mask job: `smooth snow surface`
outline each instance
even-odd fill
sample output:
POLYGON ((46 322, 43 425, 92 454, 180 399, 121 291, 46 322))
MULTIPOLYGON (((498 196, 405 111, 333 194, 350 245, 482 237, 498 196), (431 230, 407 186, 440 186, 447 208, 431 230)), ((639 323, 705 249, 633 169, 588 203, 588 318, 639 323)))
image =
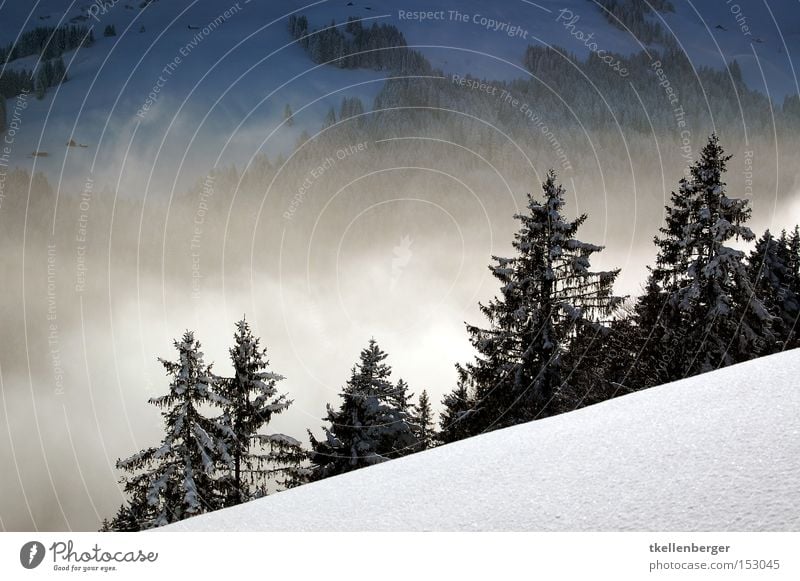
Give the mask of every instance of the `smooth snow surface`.
POLYGON ((756 531, 799 530, 800 518, 800 349, 633 394, 571 413, 499 431, 281 493, 237 507, 194 518, 163 529, 173 531, 425 531, 520 530, 543 531, 576 530, 756 531))

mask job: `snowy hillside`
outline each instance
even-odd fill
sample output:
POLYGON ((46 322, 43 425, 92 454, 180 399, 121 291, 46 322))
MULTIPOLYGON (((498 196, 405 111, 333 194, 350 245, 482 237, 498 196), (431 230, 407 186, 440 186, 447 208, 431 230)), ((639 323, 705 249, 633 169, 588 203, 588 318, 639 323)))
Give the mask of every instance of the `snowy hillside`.
MULTIPOLYGON (((375 71, 315 67, 287 33, 286 20, 293 11, 307 14, 314 28, 354 17, 397 26, 413 46, 446 72, 503 80, 523 76, 522 57, 527 45, 557 45, 584 59, 590 53, 582 36, 590 34, 601 49, 629 55, 645 47, 635 37, 612 26, 595 3, 585 0, 523 2, 509 0, 489 4, 472 0, 451 4, 409 0, 400 7, 387 0, 348 2, 341 0, 269 2, 265 0, 195 2, 185 4, 160 1, 79 3, 69 0, 44 0, 35 4, 10 2, 0 3, 0 43, 12 43, 20 32, 38 26, 93 25, 96 41, 92 46, 64 54, 70 80, 40 101, 31 101, 14 152, 14 163, 45 171, 66 180, 65 185, 82 185, 86 174, 101 174, 108 167, 115 182, 123 159, 130 174, 149 173, 184 186, 217 162, 243 164, 254 151, 283 152, 305 129, 316 130, 328 107, 346 95, 359 97, 370 104, 386 75, 375 71), (296 111, 307 106, 293 129, 285 129, 264 144, 267 135, 280 124, 286 103, 296 111), (406 15, 420 11, 441 11, 442 19, 421 20, 406 15), (169 151, 188 152, 177 172, 174 159, 162 160, 169 151), (70 138, 87 146, 84 150, 64 152, 70 138), (103 37, 103 28, 113 24, 118 36, 103 37)), ((734 57, 740 60, 747 84, 779 100, 798 90, 792 63, 800 37, 796 23, 782 22, 779 29, 770 9, 734 15, 725 7, 695 9, 694 4, 675 0, 675 12, 657 18, 697 64, 721 68, 734 57)), ((797 8, 788 0, 770 1, 774 13, 797 8)), ((37 59, 30 57, 8 64, 9 68, 34 68, 37 59)), ((141 179, 131 179, 122 189, 141 190, 148 186, 141 179)))
POLYGON ((388 530, 416 531, 525 530, 657 530, 680 531, 727 530, 734 531, 797 530, 800 525, 800 388, 800 351, 795 350, 612 400, 568 414, 499 431, 288 491, 255 502, 165 527, 170 531, 242 531, 275 530, 328 531, 388 530))

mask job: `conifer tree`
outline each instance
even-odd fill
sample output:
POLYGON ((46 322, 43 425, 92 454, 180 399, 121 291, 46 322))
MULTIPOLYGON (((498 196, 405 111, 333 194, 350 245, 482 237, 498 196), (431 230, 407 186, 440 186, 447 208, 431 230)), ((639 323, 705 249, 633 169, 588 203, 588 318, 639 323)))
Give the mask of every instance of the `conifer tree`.
POLYGON ((402 437, 395 438, 394 449, 392 457, 404 456, 416 452, 419 445, 416 424, 415 407, 412 401, 414 394, 410 392, 409 384, 401 378, 387 397, 388 404, 394 408, 397 420, 405 423, 410 428, 410 433, 402 437))
POLYGON ((34 93, 36 98, 40 100, 44 98, 46 94, 46 90, 49 85, 49 79, 47 76, 47 71, 44 66, 40 66, 36 73, 34 81, 34 93))
POLYGON ((231 427, 226 443, 234 468, 224 476, 221 487, 225 490, 226 505, 235 505, 265 494, 268 479, 274 479, 283 486, 295 482, 304 475, 305 471, 300 465, 305 456, 299 441, 282 434, 265 435, 260 432, 274 416, 287 410, 292 402, 283 394, 279 394, 276 385, 283 377, 268 370, 267 350, 260 347, 260 340, 253 335, 248 323, 243 319, 237 323, 233 347, 229 350, 235 376, 220 381, 220 391, 225 400, 222 423, 231 427))
POLYGON ((144 503, 141 507, 127 503, 123 503, 118 509, 117 513, 111 521, 104 519, 101 531, 108 532, 139 532, 142 528, 142 515, 139 509, 144 507, 144 503))
POLYGON ((293 112, 290 105, 287 102, 284 109, 284 118, 287 127, 292 127, 294 124, 293 112))
POLYGON ((322 128, 326 128, 336 124, 336 114, 334 108, 330 107, 323 121, 322 128))
POLYGON ((455 389, 444 397, 442 401, 443 409, 440 415, 438 441, 444 444, 451 443, 466 438, 470 436, 470 415, 474 410, 475 403, 469 388, 470 378, 466 369, 457 364, 459 380, 455 389))
POLYGON ((796 292, 796 276, 793 271, 790 241, 785 232, 776 240, 768 230, 758 239, 749 259, 749 274, 754 283, 756 294, 770 312, 776 316, 773 331, 777 340, 776 349, 780 350, 793 348, 797 342, 796 324, 800 313, 800 298, 796 292))
POLYGON ((118 460, 117 468, 128 472, 128 477, 123 479, 125 491, 132 500, 136 500, 136 508, 146 514, 140 528, 159 526, 222 507, 223 500, 215 480, 220 469, 230 469, 233 463, 226 446, 232 435, 229 428, 215 419, 206 417, 200 409, 205 406, 222 406, 230 403, 215 392, 217 378, 212 374, 211 366, 204 363, 200 343, 196 341, 192 332, 186 331, 180 341, 173 342, 179 356, 177 361, 160 360, 172 380, 166 395, 150 399, 150 403, 161 408, 166 431, 160 446, 146 449, 124 460, 118 460))
POLYGON ((751 213, 747 200, 727 197, 722 179, 729 157, 725 155, 716 135, 712 135, 701 153, 700 158, 691 168, 690 176, 681 180, 678 191, 672 194, 672 206, 667 208, 667 222, 655 240, 659 253, 648 286, 646 298, 639 302, 636 315, 644 353, 662 353, 662 359, 656 367, 642 370, 643 376, 651 378, 652 384, 662 383, 749 359, 769 351, 774 340, 771 329, 773 317, 757 296, 742 252, 727 245, 732 239, 753 240, 754 234, 744 225, 751 213))
POLYGON ((59 57, 53 61, 53 65, 52 72, 53 76, 51 80, 51 85, 57 85, 67 81, 68 79, 66 67, 62 57, 59 57))
POLYGON ((394 388, 390 393, 387 399, 395 408, 404 412, 408 413, 412 405, 409 401, 414 398, 414 394, 410 392, 408 383, 401 378, 400 378, 394 388))
POLYGON ((428 449, 434 446, 436 435, 432 409, 427 391, 423 390, 419 396, 418 403, 414 406, 413 417, 413 423, 416 440, 415 451, 420 451, 428 449))
POLYGON ((600 320, 611 315, 623 300, 612 294, 612 286, 620 270, 596 272, 590 270, 590 258, 603 247, 579 241, 575 236, 587 217, 583 215, 569 221, 563 216, 564 192, 551 170, 543 185, 543 198, 541 202, 528 195, 527 212, 515 216, 522 224, 512 243, 517 255, 511 258, 494 257, 495 263, 489 270, 501 282, 500 295, 479 308, 490 323, 487 329, 468 324, 467 329, 478 356, 465 367, 475 387, 475 409, 469 416, 469 433, 473 435, 489 430, 521 423, 556 412, 556 400, 571 389, 563 358, 576 334, 586 327, 597 329, 600 320))
POLYGON ((385 461, 398 456, 401 450, 411 450, 414 444, 414 435, 405 413, 397 407, 397 388, 390 382, 391 368, 385 362, 387 356, 372 338, 366 348, 361 351, 359 363, 352 369, 350 378, 340 394, 342 401, 337 410, 328 404, 324 439, 318 441, 309 430, 312 450, 310 454, 315 479, 328 477, 385 461))

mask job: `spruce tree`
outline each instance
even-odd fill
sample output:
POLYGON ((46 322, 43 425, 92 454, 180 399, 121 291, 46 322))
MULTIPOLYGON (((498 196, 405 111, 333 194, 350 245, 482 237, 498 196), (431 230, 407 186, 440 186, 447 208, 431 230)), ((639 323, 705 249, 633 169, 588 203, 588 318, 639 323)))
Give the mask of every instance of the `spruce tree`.
POLYGON ((180 340, 173 342, 179 356, 176 362, 159 359, 171 380, 167 395, 149 399, 150 403, 161 409, 165 427, 165 434, 158 448, 149 448, 116 463, 118 468, 128 473, 127 478, 123 479, 125 491, 145 515, 141 528, 159 526, 219 508, 224 504, 216 482, 216 476, 221 469, 230 469, 233 463, 226 446, 232 435, 230 428, 218 421, 203 415, 202 407, 228 405, 228 401, 215 392, 217 378, 212 374, 211 366, 204 363, 200 343, 195 340, 192 332, 187 331, 180 340))
POLYGON ((410 392, 409 384, 401 378, 397 382, 393 391, 388 394, 387 403, 394 408, 397 420, 405 423, 410 428, 410 433, 406 434, 402 437, 395 438, 393 445, 394 449, 392 457, 404 456, 415 452, 419 449, 418 432, 416 429, 416 424, 415 407, 412 401, 414 394, 410 392))
POLYGON ((350 378, 340 394, 342 401, 338 409, 328 405, 326 418, 328 425, 324 427, 325 437, 318 441, 309 430, 312 451, 310 457, 314 472, 314 479, 325 478, 389 460, 412 448, 414 444, 414 435, 406 414, 397 407, 398 390, 390 382, 391 368, 385 362, 387 355, 372 338, 366 348, 361 351, 359 362, 353 367, 350 378))
POLYGON ((234 467, 223 479, 222 487, 225 491, 227 505, 235 505, 265 494, 268 479, 274 479, 281 485, 286 486, 302 478, 305 471, 300 465, 306 454, 297 440, 282 434, 267 435, 260 433, 276 415, 285 412, 292 403, 284 394, 279 394, 276 385, 283 377, 268 370, 267 350, 260 347, 260 340, 253 335, 248 323, 243 319, 237 323, 233 347, 229 350, 235 376, 220 381, 220 391, 225 400, 224 413, 221 423, 229 426, 231 431, 226 443, 234 467))
POLYGON ((515 216, 522 224, 512 243, 517 255, 511 258, 495 257, 490 271, 501 282, 500 295, 479 308, 489 322, 487 329, 467 324, 471 342, 478 352, 476 359, 465 367, 475 387, 475 409, 469 416, 469 431, 471 435, 532 420, 556 412, 558 399, 580 386, 569 385, 569 370, 564 367, 563 359, 574 337, 586 328, 598 330, 602 319, 611 315, 623 300, 613 295, 612 288, 620 270, 597 272, 590 270, 590 258, 604 248, 577 240, 577 232, 588 216, 584 214, 572 221, 563 217, 564 191, 551 170, 543 185, 543 198, 540 202, 528 193, 527 212, 515 216))
POLYGON ((57 85, 67 81, 68 79, 66 67, 62 57, 59 57, 53 61, 53 65, 52 72, 53 76, 51 80, 51 85, 57 85))
POLYGON ((287 103, 284 110, 284 119, 287 127, 292 127, 294 124, 293 112, 290 105, 287 103))
POLYGON ((470 416, 473 412, 475 404, 470 387, 470 377, 466 369, 457 364, 459 380, 455 389, 444 397, 442 401, 443 409, 440 415, 438 441, 444 444, 452 443, 470 436, 470 416))
POLYGON ((104 519, 101 531, 108 532, 139 532, 142 528, 141 515, 137 513, 137 508, 130 504, 124 503, 118 508, 117 513, 111 521, 104 519))
POLYGON ((416 438, 415 451, 421 451, 433 447, 436 439, 436 435, 432 409, 427 391, 423 390, 418 398, 418 402, 414 407, 412 420, 416 438))
POLYGON ((322 125, 323 129, 331 126, 336 124, 336 114, 334 108, 330 107, 323 121, 322 125))
POLYGON ((49 85, 49 79, 47 76, 47 71, 44 66, 40 66, 35 76, 34 83, 34 89, 35 97, 39 100, 43 99, 46 94, 46 90, 49 85))
POLYGON ((754 235, 745 224, 751 215, 748 200, 728 197, 722 179, 730 156, 726 156, 716 135, 712 135, 691 170, 690 177, 682 181, 679 194, 672 196, 680 215, 673 225, 668 221, 669 234, 656 240, 660 251, 657 263, 659 269, 667 268, 670 275, 661 281, 661 289, 666 295, 668 316, 659 348, 669 353, 664 381, 670 381, 750 359, 769 351, 774 340, 771 328, 773 317, 758 297, 747 269, 744 252, 726 245, 733 240, 753 241, 754 235))
POLYGON ((796 291, 796 275, 793 270, 790 242, 785 232, 776 240, 768 230, 758 239, 749 259, 749 273, 756 289, 756 295, 770 312, 776 316, 773 330, 777 340, 776 349, 792 349, 797 343, 796 323, 800 314, 800 299, 796 291))

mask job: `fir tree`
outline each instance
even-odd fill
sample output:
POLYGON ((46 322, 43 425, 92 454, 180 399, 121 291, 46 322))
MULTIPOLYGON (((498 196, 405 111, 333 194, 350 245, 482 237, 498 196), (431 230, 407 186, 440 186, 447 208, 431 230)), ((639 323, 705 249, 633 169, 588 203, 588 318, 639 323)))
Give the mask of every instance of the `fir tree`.
POLYGON ((515 216, 522 224, 512 243, 518 255, 512 258, 493 257, 496 263, 489 268, 501 284, 501 296, 479 306, 490 325, 486 329, 471 325, 467 326, 471 341, 479 355, 466 368, 475 386, 475 410, 469 416, 471 434, 528 421, 558 411, 557 402, 574 387, 569 385, 563 358, 576 334, 588 328, 598 330, 600 318, 609 316, 623 300, 612 294, 612 286, 620 270, 596 272, 590 270, 590 257, 603 248, 577 240, 576 234, 587 218, 585 214, 571 221, 563 217, 564 189, 555 182, 555 174, 550 171, 543 185, 543 199, 541 203, 528 194, 527 213, 515 216))
POLYGON ((336 114, 334 108, 330 107, 323 121, 322 125, 323 129, 331 126, 336 124, 336 114))
POLYGON ((402 379, 399 379, 394 389, 388 396, 387 401, 396 411, 397 417, 408 425, 411 431, 412 438, 405 437, 396 439, 393 457, 407 455, 418 451, 420 446, 419 437, 420 434, 417 428, 417 424, 416 407, 410 402, 414 398, 414 394, 410 392, 408 383, 402 379))
POLYGON ((141 528, 160 526, 221 507, 224 502, 214 478, 220 469, 230 469, 233 463, 226 446, 233 434, 224 424, 203 415, 201 406, 228 406, 229 402, 215 392, 217 378, 212 374, 211 366, 204 363, 199 342, 195 341, 193 333, 187 331, 180 340, 173 342, 180 356, 176 362, 159 359, 172 379, 167 395, 150 399, 150 403, 162 409, 165 427, 165 435, 159 448, 148 448, 131 457, 117 462, 117 467, 129 473, 123 481, 125 490, 138 509, 147 513, 141 528))
POLYGON ((51 80, 51 85, 57 85, 67 81, 68 79, 66 67, 62 57, 59 57, 53 61, 53 67, 52 72, 53 76, 51 80))
POLYGON ((413 425, 416 439, 415 450, 420 451, 433 447, 437 436, 436 434, 432 408, 430 402, 427 392, 423 390, 413 411, 413 425))
POLYGON ((46 67, 40 66, 35 76, 34 85, 34 93, 36 98, 40 100, 44 98, 46 94, 46 89, 49 85, 49 79, 47 76, 47 72, 46 67))
POLYGON ((339 119, 344 120, 359 116, 364 113, 364 107, 362 101, 357 97, 347 98, 347 97, 342 100, 340 108, 339 119))
POLYGON ((457 371, 459 375, 459 380, 455 389, 444 397, 442 401, 443 409, 440 415, 438 441, 444 444, 451 443, 466 438, 470 436, 470 416, 473 412, 475 403, 469 387, 470 378, 466 369, 457 364, 457 371))
POLYGON ((399 455, 400 451, 412 449, 414 444, 414 435, 405 413, 397 407, 397 388, 390 382, 391 369, 385 362, 387 356, 373 339, 366 348, 361 351, 359 363, 352 369, 351 377, 340 394, 342 401, 337 410, 328 405, 324 440, 317 440, 309 430, 312 450, 310 456, 314 471, 314 478, 318 479, 346 472, 388 460, 399 455))
POLYGON ((797 345, 796 323, 800 314, 800 299, 796 291, 796 276, 792 259, 790 242, 785 232, 776 240, 768 230, 758 240, 749 260, 749 274, 754 283, 756 295, 770 312, 776 316, 773 330, 777 340, 776 349, 791 349, 797 345))
POLYGON ((112 37, 117 36, 117 35, 114 24, 109 24, 111 25, 107 25, 104 29, 104 37, 112 37))
POLYGON ((143 507, 137 507, 131 504, 123 503, 119 508, 114 518, 110 521, 104 519, 101 531, 108 532, 139 532, 142 528, 142 515, 139 509, 143 507))
POLYGON ((234 377, 220 381, 222 395, 226 401, 222 422, 230 427, 230 434, 226 443, 234 469, 223 479, 227 505, 239 504, 266 493, 266 483, 269 478, 275 479, 285 487, 303 477, 305 470, 299 465, 306 456, 298 441, 282 434, 265 435, 259 432, 269 424, 274 415, 280 414, 287 410, 292 402, 283 394, 278 393, 276 385, 283 377, 268 370, 267 350, 261 348, 259 339, 254 337, 247 322, 243 319, 236 324, 234 346, 229 350, 234 370, 234 377))
POLYGON ((747 199, 728 198, 722 178, 730 157, 725 155, 716 135, 712 135, 701 153, 700 158, 692 167, 690 178, 682 182, 679 197, 688 214, 681 217, 680 228, 673 227, 675 239, 657 241, 663 253, 666 244, 678 244, 676 255, 668 254, 669 261, 675 266, 673 280, 662 287, 668 296, 670 316, 668 333, 662 346, 672 354, 673 360, 669 367, 672 374, 677 364, 679 375, 665 378, 671 380, 751 359, 769 350, 773 340, 771 329, 773 317, 755 294, 742 251, 726 246, 733 238, 751 242, 755 236, 745 224, 751 213, 747 199))
POLYGON ((292 127, 294 124, 293 112, 289 104, 287 103, 284 110, 284 118, 287 127, 292 127))

